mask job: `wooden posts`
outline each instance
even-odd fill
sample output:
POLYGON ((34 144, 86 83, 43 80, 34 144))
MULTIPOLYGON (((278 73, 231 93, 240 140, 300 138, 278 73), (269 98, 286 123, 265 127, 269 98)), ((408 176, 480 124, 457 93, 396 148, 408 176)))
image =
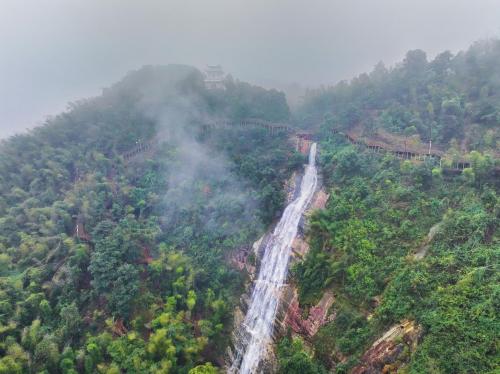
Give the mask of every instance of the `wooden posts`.
MULTIPOLYGON (((332 134, 342 136, 349 142, 354 145, 362 146, 375 153, 386 152, 393 154, 397 158, 405 160, 414 160, 419 161, 434 160, 439 162, 439 166, 442 167, 442 158, 439 154, 430 152, 426 153, 422 153, 412 152, 407 149, 405 141, 404 149, 387 149, 380 145, 366 143, 357 139, 349 134, 341 132, 335 129, 332 129, 332 134)), ((460 172, 467 168, 470 168, 470 162, 464 161, 456 161, 449 170, 460 172)))
POLYGON ((148 142, 138 142, 138 145, 132 149, 127 152, 126 151, 123 155, 124 160, 127 161, 140 154, 150 150, 156 145, 157 141, 155 139, 148 142))
POLYGON ((202 131, 206 132, 211 129, 219 128, 232 127, 239 127, 243 128, 252 127, 259 127, 264 129, 272 136, 281 134, 285 134, 293 132, 293 128, 286 124, 272 123, 273 122, 257 119, 244 119, 240 121, 235 121, 223 120, 207 123, 202 125, 202 131))

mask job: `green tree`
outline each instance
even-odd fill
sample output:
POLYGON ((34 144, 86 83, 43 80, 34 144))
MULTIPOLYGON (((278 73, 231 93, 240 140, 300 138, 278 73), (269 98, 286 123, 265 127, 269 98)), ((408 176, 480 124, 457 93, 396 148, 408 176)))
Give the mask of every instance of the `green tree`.
POLYGON ((189 374, 216 374, 220 373, 220 371, 214 367, 211 363, 207 363, 203 365, 199 365, 189 371, 189 374))
POLYGON ((313 374, 326 373, 326 370, 321 366, 315 363, 310 355, 304 350, 302 341, 298 338, 293 339, 292 341, 288 338, 283 338, 278 345, 278 357, 279 371, 280 373, 301 374, 313 374))

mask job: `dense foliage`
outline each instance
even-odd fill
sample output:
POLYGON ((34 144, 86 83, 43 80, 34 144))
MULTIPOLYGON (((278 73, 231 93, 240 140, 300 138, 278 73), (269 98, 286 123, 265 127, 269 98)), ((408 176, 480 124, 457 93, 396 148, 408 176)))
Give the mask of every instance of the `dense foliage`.
POLYGON ((334 307, 337 312, 336 319, 323 327, 313 339, 316 359, 326 366, 341 372, 355 364, 361 355, 389 326, 405 319, 416 320, 424 329, 422 341, 414 355, 408 358, 408 373, 452 373, 489 372, 496 368, 499 353, 496 340, 500 331, 498 324, 498 267, 500 252, 498 229, 500 206, 497 178, 490 163, 480 181, 472 176, 479 173, 474 167, 470 174, 444 178, 437 166, 430 163, 413 163, 359 150, 338 137, 322 142, 320 160, 331 195, 326 209, 317 212, 311 217, 310 232, 311 250, 304 261, 296 265, 293 270, 302 305, 313 305, 325 289, 332 287, 337 295, 334 307), (435 234, 428 249, 423 249, 427 234, 435 224, 435 234), (424 258, 414 256, 421 251, 424 258))
MULTIPOLYGON (((227 79, 225 90, 205 90, 201 73, 187 66, 148 67, 130 73, 100 96, 70 104, 67 111, 28 133, 1 142, 0 146, 0 373, 218 373, 229 341, 233 309, 243 290, 244 276, 229 265, 232 252, 247 248, 277 218, 285 200, 283 185, 292 172, 305 161, 284 136, 274 137, 261 128, 203 126, 208 120, 257 118, 278 122, 288 120, 289 111, 283 94, 227 79)), ((291 282, 296 285, 304 312, 316 303, 325 290, 333 290, 335 317, 310 339, 286 336, 277 344, 278 369, 283 373, 346 372, 358 363, 362 354, 389 327, 407 318, 423 328, 415 353, 403 352, 403 371, 411 373, 486 373, 498 370, 499 238, 500 205, 498 167, 500 108, 500 41, 481 42, 454 56, 446 52, 429 62, 422 51, 409 51, 404 62, 389 70, 379 64, 373 72, 325 90, 310 92, 296 117, 303 123, 321 123, 319 163, 329 198, 326 208, 313 214, 307 226, 310 252, 291 269, 291 282), (439 143, 440 147, 468 159, 471 165, 460 173, 444 173, 437 161, 401 161, 388 154, 373 154, 347 143, 331 129, 355 130, 367 137, 386 132, 398 141, 411 136, 439 143)))
POLYGON ((219 371, 208 360, 219 365, 228 340, 233 306, 241 292, 242 276, 227 265, 228 252, 251 244, 281 209, 284 201, 282 183, 302 160, 290 150, 285 138, 271 137, 262 129, 226 129, 201 132, 203 121, 212 118, 238 118, 249 115, 271 120, 284 120, 289 113, 283 94, 229 81, 227 91, 206 91, 200 72, 185 66, 162 67, 146 67, 130 74, 99 97, 71 104, 68 110, 27 134, 13 137, 0 144, 0 357, 0 373, 42 372, 47 373, 168 373, 214 373, 219 371), (125 161, 122 154, 153 139, 158 141, 152 151, 125 161))
POLYGON ((498 338, 500 331, 498 316, 500 241, 498 230, 500 219, 500 188, 498 152, 500 141, 500 40, 477 42, 469 50, 453 55, 447 51, 428 61, 424 51, 417 50, 408 52, 403 62, 388 70, 381 62, 370 74, 363 74, 349 82, 342 82, 333 87, 308 92, 296 117, 300 123, 321 125, 315 127, 322 135, 320 146, 320 162, 326 188, 330 196, 326 209, 314 213, 310 220, 308 236, 311 248, 304 261, 296 264, 292 270, 293 281, 298 289, 301 305, 305 309, 317 303, 326 289, 335 293, 335 319, 321 328, 306 349, 295 343, 295 354, 290 354, 290 340, 285 337, 277 351, 282 366, 302 365, 306 358, 313 358, 309 365, 322 365, 333 372, 345 373, 358 364, 373 342, 391 327, 405 320, 414 321, 423 330, 415 352, 410 352, 407 346, 385 370, 398 369, 406 373, 492 373, 499 368, 498 338), (341 135, 332 135, 332 129, 357 136, 365 142, 384 142, 385 148, 402 149, 409 142, 431 142, 446 154, 442 164, 437 161, 401 161, 388 154, 375 154, 347 143, 341 135), (446 171, 451 159, 469 160, 471 166, 460 173, 446 171))
POLYGON ((500 139, 498 124, 500 117, 500 39, 475 43, 469 50, 454 55, 449 52, 444 52, 436 56, 432 61, 428 61, 425 52, 418 50, 409 51, 403 62, 392 68, 387 68, 380 62, 370 74, 363 74, 349 82, 344 81, 333 87, 309 92, 305 97, 303 106, 298 114, 298 119, 303 123, 313 123, 324 122, 328 128, 349 129, 359 126, 367 136, 383 130, 403 136, 417 135, 422 142, 431 140, 445 149, 451 145, 468 150, 498 150, 500 139))
POLYGON ((291 340, 288 338, 283 338, 278 345, 279 369, 279 373, 286 374, 319 374, 326 373, 326 370, 320 365, 314 362, 310 354, 305 351, 303 343, 300 338, 295 338, 291 340))

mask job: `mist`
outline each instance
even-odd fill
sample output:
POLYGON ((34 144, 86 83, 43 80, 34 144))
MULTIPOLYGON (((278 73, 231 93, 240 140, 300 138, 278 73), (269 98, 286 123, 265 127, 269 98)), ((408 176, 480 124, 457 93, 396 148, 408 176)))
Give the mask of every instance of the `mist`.
MULTIPOLYGON (((207 123, 213 121, 212 114, 208 110, 206 102, 200 95, 198 84, 204 85, 202 79, 196 70, 186 66, 173 65, 162 67, 149 67, 133 72, 114 87, 119 91, 133 92, 139 98, 135 106, 134 110, 152 123, 157 134, 156 140, 163 145, 157 159, 163 162, 160 173, 166 185, 157 208, 160 213, 162 226, 174 236, 186 240, 186 247, 193 235, 217 235, 224 237, 236 234, 243 225, 250 232, 256 232, 262 228, 258 215, 258 203, 255 190, 233 170, 236 166, 223 152, 208 141, 203 142, 198 138, 201 134, 198 126, 192 123, 207 123), (193 223, 193 219, 197 220, 195 224, 197 233, 186 231, 187 222, 193 223)), ((210 139, 211 132, 204 135, 210 139)))
POLYGON ((465 48, 475 40, 499 36, 500 32, 500 2, 493 0, 431 0, 409 1, 394 0, 362 1, 301 0, 251 1, 220 0, 206 1, 185 0, 143 1, 121 0, 3 0, 0 5, 0 138, 10 135, 42 123, 47 115, 53 115, 65 109, 67 102, 99 94, 101 89, 120 79, 126 72, 146 64, 184 63, 202 68, 207 64, 221 64, 226 72, 239 79, 268 87, 275 87, 289 91, 291 99, 300 94, 301 88, 331 84, 369 70, 380 60, 389 65, 403 58, 407 50, 418 48, 425 50, 430 57, 444 50, 458 51, 465 48))

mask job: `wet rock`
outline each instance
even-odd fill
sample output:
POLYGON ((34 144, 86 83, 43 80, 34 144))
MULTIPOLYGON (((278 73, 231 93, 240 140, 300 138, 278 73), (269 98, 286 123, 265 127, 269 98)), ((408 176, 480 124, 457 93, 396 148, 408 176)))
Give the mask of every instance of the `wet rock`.
POLYGON ((304 239, 300 237, 296 237, 293 242, 292 245, 292 256, 297 258, 300 259, 304 258, 305 256, 309 251, 309 245, 304 239))

